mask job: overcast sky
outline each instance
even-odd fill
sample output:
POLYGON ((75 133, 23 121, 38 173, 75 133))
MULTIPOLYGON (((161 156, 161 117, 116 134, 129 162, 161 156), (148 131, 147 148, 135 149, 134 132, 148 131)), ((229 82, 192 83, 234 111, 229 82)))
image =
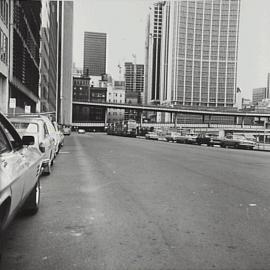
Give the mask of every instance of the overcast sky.
MULTIPOLYGON (((133 61, 132 54, 136 54, 138 63, 144 64, 144 47, 145 41, 146 19, 149 7, 153 1, 151 0, 74 0, 74 31, 73 58, 77 67, 83 67, 83 37, 85 31, 102 32, 107 33, 107 72, 113 75, 114 79, 119 79, 119 70, 116 65, 122 64, 126 61, 133 61)), ((253 88, 262 87, 266 87, 267 77, 267 73, 270 72, 270 0, 241 0, 240 31, 238 69, 238 85, 242 91, 242 96, 250 98, 253 88)))

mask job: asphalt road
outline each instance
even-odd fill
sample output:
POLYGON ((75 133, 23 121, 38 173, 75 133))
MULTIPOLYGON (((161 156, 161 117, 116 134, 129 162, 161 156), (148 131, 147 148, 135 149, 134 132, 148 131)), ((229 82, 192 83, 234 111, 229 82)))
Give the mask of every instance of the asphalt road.
POLYGON ((129 270, 234 269, 270 269, 270 180, 269 153, 243 150, 214 148, 203 146, 187 145, 110 136, 103 134, 87 134, 65 137, 65 146, 57 158, 51 175, 41 179, 42 189, 40 210, 35 217, 17 217, 5 233, 2 270, 30 270, 47 269, 67 270, 71 269, 92 270, 129 270))

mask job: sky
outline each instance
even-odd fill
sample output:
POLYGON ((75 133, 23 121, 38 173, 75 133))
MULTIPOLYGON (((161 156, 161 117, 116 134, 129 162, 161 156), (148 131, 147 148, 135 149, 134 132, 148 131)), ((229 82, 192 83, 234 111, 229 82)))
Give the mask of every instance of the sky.
MULTIPOLYGON (((150 6, 153 0, 74 0, 74 26, 73 59, 77 67, 83 67, 83 39, 85 31, 107 33, 107 73, 111 74, 115 80, 123 79, 123 70, 119 73, 118 63, 122 66, 124 62, 130 61, 134 61, 133 54, 136 54, 136 62, 144 65, 145 51, 144 47, 145 43, 146 21, 150 6)), ((252 98, 252 88, 266 87, 267 79, 267 73, 270 72, 270 0, 241 0, 240 23, 238 61, 238 70, 237 85, 241 90, 241 96, 247 98, 252 98)))

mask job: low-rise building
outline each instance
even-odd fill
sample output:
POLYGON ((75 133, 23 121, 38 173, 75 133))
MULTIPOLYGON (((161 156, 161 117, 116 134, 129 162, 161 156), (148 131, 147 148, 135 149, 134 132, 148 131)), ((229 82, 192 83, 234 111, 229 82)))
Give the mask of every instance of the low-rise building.
MULTIPOLYGON (((107 92, 107 102, 112 103, 125 103, 125 85, 124 81, 114 81, 113 83, 108 85, 107 92)), ((107 112, 107 123, 109 123, 124 120, 124 116, 125 110, 121 109, 108 109, 107 112)))

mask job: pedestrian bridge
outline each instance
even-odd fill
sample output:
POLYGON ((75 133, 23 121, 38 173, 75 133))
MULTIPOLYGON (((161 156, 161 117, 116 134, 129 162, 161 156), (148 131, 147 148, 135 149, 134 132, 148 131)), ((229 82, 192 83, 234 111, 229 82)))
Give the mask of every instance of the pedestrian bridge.
POLYGON ((246 117, 252 117, 265 118, 270 119, 270 111, 268 112, 263 111, 258 112, 254 111, 250 112, 245 112, 241 111, 231 110, 225 108, 222 111, 221 108, 205 108, 199 109, 176 107, 171 107, 159 105, 139 105, 133 104, 113 103, 109 103, 103 102, 105 103, 93 102, 85 102, 73 101, 73 105, 84 105, 107 108, 123 109, 127 109, 141 111, 164 112, 178 114, 187 114, 207 116, 215 115, 216 116, 221 116, 246 117))

